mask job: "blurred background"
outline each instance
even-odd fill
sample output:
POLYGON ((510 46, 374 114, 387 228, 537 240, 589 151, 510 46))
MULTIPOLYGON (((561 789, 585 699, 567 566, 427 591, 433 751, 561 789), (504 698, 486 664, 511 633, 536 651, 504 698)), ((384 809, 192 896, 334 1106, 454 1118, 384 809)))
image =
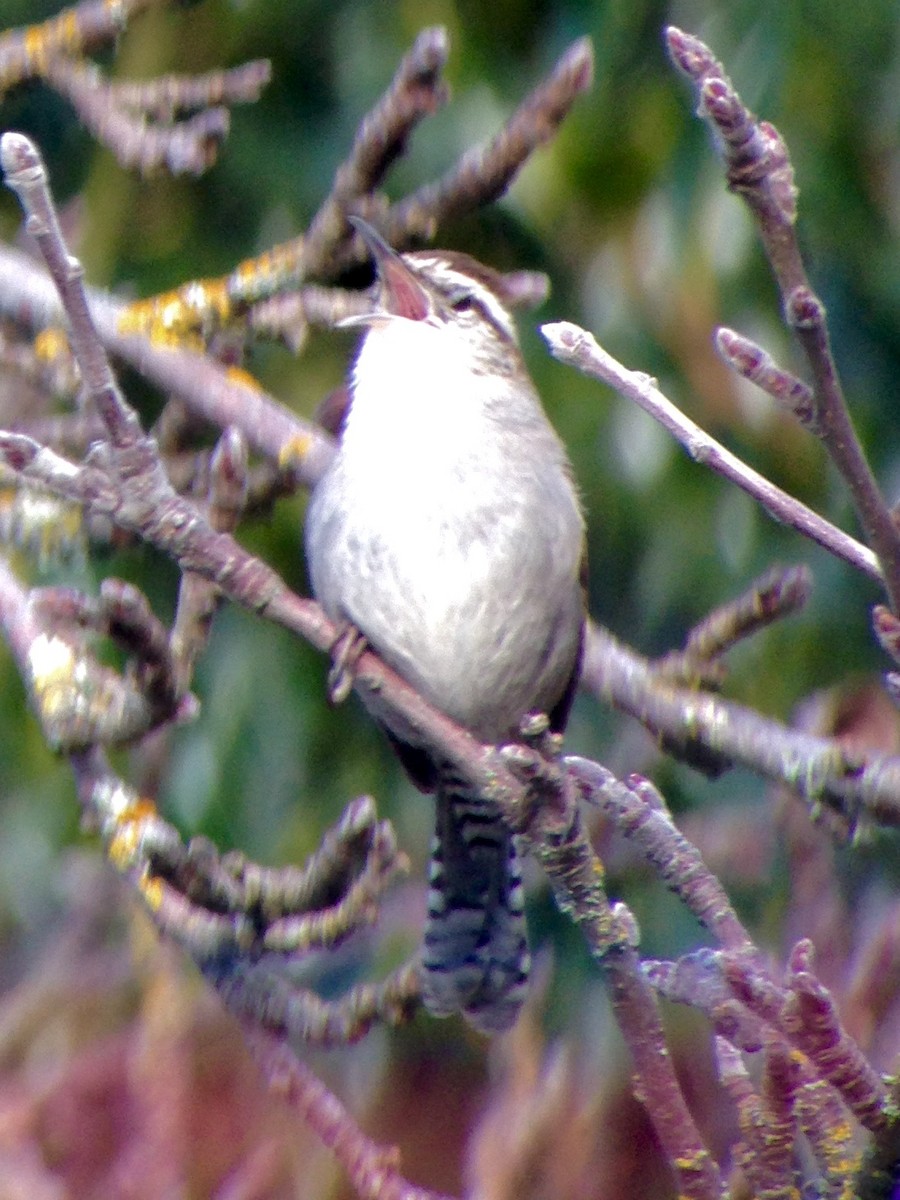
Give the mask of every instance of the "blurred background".
MULTIPOLYGON (((869 630, 875 586, 765 516, 749 499, 691 461, 646 415, 548 357, 536 325, 556 318, 581 322, 625 365, 650 373, 689 415, 775 483, 856 534, 847 496, 814 439, 722 366, 711 345, 714 326, 725 323, 758 340, 784 365, 803 371, 781 323, 776 292, 744 207, 726 191, 709 136, 663 50, 662 29, 671 22, 706 39, 749 105, 781 130, 791 151, 800 192, 800 233, 812 279, 829 309, 834 348, 858 429, 889 500, 900 492, 896 391, 900 368, 900 10, 889 0, 793 2, 662 0, 429 0, 376 4, 360 0, 210 0, 143 14, 99 61, 123 79, 208 70, 268 56, 274 75, 259 104, 233 109, 231 135, 204 179, 137 179, 92 142, 65 103, 37 83, 0 101, 0 124, 38 139, 91 284, 138 297, 229 270, 237 261, 302 232, 324 196, 357 128, 421 28, 442 23, 450 32, 452 103, 421 126, 386 188, 394 198, 443 172, 466 147, 488 138, 577 36, 591 35, 596 55, 596 84, 501 202, 440 231, 439 241, 501 267, 545 270, 553 289, 543 308, 519 319, 528 364, 573 460, 589 521, 591 613, 643 653, 673 649, 696 621, 774 563, 807 562, 816 583, 808 609, 734 652, 726 694, 786 722, 799 712, 816 728, 841 728, 893 750, 897 728, 876 687, 884 663, 869 630)), ((3 1111, 31 1132, 70 1196, 217 1195, 240 1165, 260 1161, 258 1196, 336 1195, 344 1185, 325 1155, 275 1123, 247 1064, 234 1065, 232 1028, 176 956, 160 951, 104 870, 94 838, 80 832, 70 773, 45 748, 8 655, 0 652, 0 1001, 0 1157, 20 1146, 3 1133, 3 1111), (237 1095, 245 1106, 238 1120, 222 1097, 237 1095), (157 1174, 181 1169, 166 1193, 157 1174), (183 1116, 159 1128, 160 1107, 183 1116)), ((535 1086, 553 1098, 553 1195, 666 1195, 640 1111, 628 1099, 627 1068, 592 964, 535 874, 529 907, 540 985, 531 1014, 508 1046, 492 1051, 457 1023, 426 1020, 314 1061, 375 1137, 400 1144, 409 1175, 419 1183, 458 1191, 465 1179, 493 1179, 494 1195, 531 1195, 526 1186, 502 1191, 503 1104, 522 1113, 535 1086)), ((120 768, 131 779, 159 779, 158 803, 187 837, 201 833, 268 863, 302 861, 353 795, 372 792, 413 862, 409 880, 395 889, 379 931, 318 971, 324 990, 388 969, 412 950, 421 920, 431 806, 403 780, 389 751, 354 700, 335 712, 324 705, 324 660, 275 628, 230 609, 223 611, 196 681, 200 718, 120 768)), ((744 771, 712 781, 665 759, 633 724, 580 697, 568 744, 619 771, 649 771, 728 889, 757 940, 777 961, 800 934, 820 939, 825 982, 851 996, 868 934, 894 905, 896 839, 875 833, 853 851, 833 848, 796 805, 744 771)), ((635 909, 648 957, 673 957, 704 941, 695 923, 629 851, 598 826, 595 837, 610 866, 610 890, 635 909)), ((248 364, 270 391, 307 417, 345 374, 354 343, 348 334, 314 335, 298 359, 279 347, 258 346, 248 364)), ((716 1153, 724 1153, 734 1122, 713 1091, 708 1033, 693 1013, 668 1011, 680 1067, 716 1153)), ((110 573, 140 582, 164 619, 173 613, 175 572, 149 549, 139 548, 39 577, 92 589, 110 573)), ((240 536, 301 592, 307 588, 300 544, 303 498, 279 503, 271 521, 244 524, 240 536)), ((59 12, 50 0, 3 0, 0 22, 11 27, 59 12)), ((885 1068, 898 1042, 883 1023, 866 1047, 885 1068)), ((0 196, 0 237, 15 239, 20 213, 12 195, 0 196)), ((151 422, 161 399, 127 376, 128 395, 151 422)))

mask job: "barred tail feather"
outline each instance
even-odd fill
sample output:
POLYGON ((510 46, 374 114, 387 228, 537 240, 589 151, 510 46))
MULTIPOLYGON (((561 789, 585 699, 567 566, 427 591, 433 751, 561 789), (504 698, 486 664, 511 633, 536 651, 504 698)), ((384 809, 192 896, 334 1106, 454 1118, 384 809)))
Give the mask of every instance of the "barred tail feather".
POLYGON ((494 804, 466 791, 465 786, 442 773, 437 792, 437 826, 432 848, 428 913, 423 952, 423 988, 426 1007, 437 1016, 461 1011, 472 1025, 483 1033, 497 1033, 513 1025, 526 994, 530 959, 527 942, 521 870, 512 836, 494 804))

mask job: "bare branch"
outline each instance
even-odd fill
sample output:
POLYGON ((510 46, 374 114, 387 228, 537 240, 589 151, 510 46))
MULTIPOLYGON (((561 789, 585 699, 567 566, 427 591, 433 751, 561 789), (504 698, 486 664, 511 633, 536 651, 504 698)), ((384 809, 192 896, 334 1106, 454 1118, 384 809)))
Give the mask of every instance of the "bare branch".
POLYGON ((693 422, 659 391, 654 381, 645 374, 628 370, 601 348, 591 334, 568 321, 542 326, 541 330, 554 357, 605 383, 646 411, 683 445, 694 460, 711 468, 752 496, 776 520, 791 527, 873 579, 883 581, 878 561, 873 553, 750 468, 693 422))
POLYGON ((867 1061, 859 1048, 842 1027, 833 998, 813 973, 813 949, 809 940, 802 940, 792 949, 786 975, 790 998, 781 1015, 783 1029, 811 1060, 819 1073, 830 1082, 863 1126, 874 1132, 883 1132, 891 1122, 889 1096, 883 1080, 867 1061))
MULTIPOLYGON (((698 850, 678 831, 653 785, 637 776, 621 782, 597 763, 562 758, 554 739, 533 736, 512 749, 483 746, 430 707, 368 651, 352 667, 353 682, 389 730, 443 758, 493 801, 544 867, 560 907, 577 921, 602 974, 635 1066, 636 1087, 685 1196, 720 1200, 719 1173, 685 1103, 663 1035, 654 990, 706 1012, 719 1035, 723 1078, 747 1116, 740 1156, 750 1179, 767 1195, 790 1188, 795 1127, 806 1131, 817 1159, 836 1162, 838 1090, 869 1129, 887 1141, 890 1096, 838 1022, 835 1002, 812 971, 807 948, 796 948, 786 983, 775 982, 698 850), (625 907, 608 903, 600 863, 585 834, 578 805, 584 799, 601 808, 725 949, 665 963, 641 963, 636 922, 625 907), (761 1097, 754 1092, 734 1047, 767 1050, 761 1097)), ((172 555, 184 574, 176 633, 170 638, 139 596, 114 585, 93 605, 71 593, 67 616, 87 630, 112 636, 133 657, 141 695, 183 696, 220 592, 328 649, 338 632, 314 604, 295 595, 232 537, 249 493, 246 442, 297 468, 296 477, 314 481, 329 459, 333 444, 247 385, 232 385, 206 357, 116 332, 116 305, 88 299, 56 226, 39 159, 23 138, 2 147, 61 293, 87 392, 81 424, 103 434, 104 444, 80 464, 44 444, 38 428, 0 435, 3 475, 61 494, 172 555), (204 458, 209 494, 194 504, 175 493, 164 457, 119 392, 104 352, 113 347, 159 381, 170 379, 195 409, 228 430, 214 454, 204 458)), ((97 745, 102 729, 85 742, 66 741, 85 813, 100 827, 109 858, 147 906, 158 928, 186 948, 231 1010, 246 1020, 262 1068, 342 1161, 360 1194, 408 1200, 441 1200, 403 1180, 394 1154, 371 1142, 284 1044, 291 1037, 322 1046, 356 1039, 377 1022, 400 1023, 420 1002, 416 960, 331 1002, 296 984, 286 968, 317 947, 332 948, 374 919, 384 890, 404 864, 391 830, 366 799, 355 802, 304 868, 266 869, 199 840, 186 847, 150 803, 114 776, 97 745)), ((794 787, 815 806, 825 800, 851 829, 859 812, 893 825, 900 821, 900 759, 852 752, 835 741, 810 737, 678 683, 717 662, 735 641, 797 606, 808 592, 808 575, 799 571, 767 579, 698 626, 682 651, 652 666, 595 629, 588 636, 587 682, 678 748, 702 751, 719 766, 741 761, 794 787)), ((442 98, 443 36, 430 30, 415 46, 358 140, 307 240, 264 260, 255 281, 237 271, 228 282, 194 285, 195 314, 245 313, 253 296, 282 283, 304 255, 326 257, 335 269, 354 254, 343 223, 350 207, 382 204, 372 193, 419 118, 442 98)), ((507 185, 534 145, 550 134, 589 75, 589 58, 581 45, 535 93, 486 150, 468 155, 445 178, 388 211, 387 220, 406 221, 404 236, 507 185)), ((61 592, 36 598, 0 569, 0 621, 26 676, 33 648, 65 606, 61 592)), ((750 491, 832 551, 879 580, 875 556, 733 461, 731 468, 750 491)), ((294 303, 259 305, 250 320, 286 328, 299 344, 308 321, 327 321, 360 298, 307 287, 294 303)), ((736 124, 732 147, 768 155, 767 202, 785 224, 792 220, 793 183, 775 135, 736 124)), ((805 386, 732 334, 731 351, 770 393, 803 411, 805 386)), ((676 412, 686 446, 701 460, 728 455, 676 412)), ((60 308, 41 299, 32 273, 10 292, 35 301, 28 318, 60 308)), ((172 338, 208 327, 183 321, 189 289, 183 289, 172 338)), ((173 456, 186 446, 174 424, 161 431, 173 456)), ((536 293, 533 278, 515 280, 522 296, 536 293)), ((893 645, 897 631, 882 621, 883 636, 893 645)), ((746 171, 735 186, 757 186, 746 171)))
POLYGON ((86 51, 119 35, 135 11, 151 7, 153 0, 138 0, 113 4, 84 0, 50 21, 0 36, 0 92, 33 77, 41 77, 71 102, 80 118, 101 142, 108 146, 123 164, 148 173, 165 166, 170 172, 199 174, 212 163, 229 127, 229 112, 222 104, 254 101, 270 75, 267 62, 249 63, 233 71, 219 71, 190 79, 174 76, 136 85, 110 84, 97 67, 83 57, 86 51), (187 119, 179 119, 183 112, 195 113, 187 119))
MULTIPOLYGON (((186 691, 193 676, 194 668, 208 640, 214 615, 220 603, 221 593, 209 580, 194 572, 184 572, 181 577, 175 618, 170 641, 172 654, 176 665, 178 690, 186 691)), ((211 527, 218 532, 233 533, 244 511, 248 490, 246 441, 234 427, 229 427, 219 440, 210 460, 209 474, 208 514, 211 527)))
POLYGON ((346 219, 358 203, 378 187, 394 162, 404 151, 409 137, 417 124, 445 103, 448 93, 441 79, 449 51, 449 37, 444 27, 432 27, 422 32, 400 64, 388 89, 360 124, 349 157, 337 171, 332 189, 311 223, 304 242, 304 257, 309 272, 316 274, 327 268, 337 246, 352 232, 346 219))
POLYGON ((699 750, 699 757, 723 767, 740 763, 793 789, 807 801, 814 814, 822 804, 838 814, 846 836, 851 833, 861 817, 889 827, 900 824, 900 757, 852 751, 836 740, 796 731, 733 701, 656 679, 653 666, 602 628, 591 623, 586 640, 582 683, 602 699, 629 713, 662 738, 669 750, 690 760, 692 748, 699 750))
MULTIPOLYGON (((142 333, 153 342, 173 346, 202 345, 216 329, 242 315, 248 306, 314 277, 333 279, 348 267, 363 262, 368 256, 360 235, 348 237, 347 214, 354 210, 376 219, 383 233, 398 249, 423 236, 432 237, 443 219, 494 200, 504 192, 532 152, 553 136, 579 94, 591 84, 593 57, 587 38, 574 44, 548 78, 525 100, 490 144, 464 155, 442 179, 419 190, 380 215, 385 204, 372 192, 399 153, 416 123, 443 102, 445 94, 440 78, 447 52, 446 31, 438 28, 424 31, 401 64, 389 89, 362 123, 349 159, 339 170, 333 188, 305 236, 274 247, 257 258, 240 263, 227 277, 195 282, 129 306, 120 325, 122 334, 142 333)), ((536 294, 534 277, 517 279, 510 290, 525 297, 536 294)))
MULTIPOLYGON (((113 773, 101 752, 94 748, 69 755, 85 817, 101 832, 109 861, 145 904, 157 929, 181 946, 208 977, 229 1007, 239 1016, 252 1016, 265 1028, 326 1045, 356 1040, 376 1021, 398 1022, 408 1019, 419 1001, 418 965, 404 967, 380 983, 353 987, 337 1001, 324 1001, 294 982, 286 968, 295 967, 315 949, 332 948, 371 919, 371 910, 405 860, 398 854, 390 823, 377 820, 371 801, 353 803, 306 867, 268 871, 242 860, 221 858, 208 841, 184 846, 174 828, 163 820, 150 800, 137 794, 113 773), (289 942, 278 934, 288 917, 295 918, 297 935, 289 942)), ((6 596, 0 593, 5 629, 13 633, 6 596)))
POLYGON ((892 1121, 889 1097, 884 1081, 866 1060, 859 1048, 842 1027, 832 998, 812 971, 812 946, 808 940, 802 940, 792 949, 783 988, 764 975, 751 959, 724 951, 722 959, 726 978, 736 997, 752 1011, 780 1032, 810 1060, 816 1074, 829 1083, 861 1124, 872 1132, 883 1134, 892 1121))
POLYGON ((758 121, 745 105, 710 50, 699 39, 671 26, 666 32, 668 50, 675 64, 696 86, 700 100, 699 111, 719 136, 730 187, 746 201, 754 217, 766 253, 778 283, 786 321, 804 350, 812 375, 813 415, 805 424, 813 426, 850 491, 861 525, 881 564, 884 585, 895 613, 900 613, 900 533, 881 494, 853 427, 831 351, 824 306, 810 287, 795 232, 796 190, 788 151, 778 131, 770 123, 758 121))
POLYGON ((118 81, 110 85, 110 93, 117 103, 135 111, 144 113, 162 122, 172 123, 180 113, 195 112, 213 105, 225 104, 252 103, 259 99, 263 88, 271 79, 271 65, 268 59, 250 61, 230 69, 213 71, 198 75, 167 75, 140 82, 118 81))
POLYGON ((243 956, 224 966, 212 960, 205 963, 204 974, 231 1012, 257 1027, 288 1042, 323 1048, 350 1045, 363 1038, 377 1024, 395 1027, 409 1023, 421 1003, 420 965, 417 957, 378 982, 356 984, 340 997, 328 1000, 286 978, 284 972, 270 968, 265 960, 252 964, 243 956))
MULTIPOLYGON (((232 426, 240 429, 250 446, 289 469, 299 484, 314 484, 334 455, 334 440, 321 429, 290 411, 286 406, 262 390, 249 376, 230 370, 202 352, 152 344, 144 336, 120 334, 118 324, 123 306, 103 293, 89 291, 90 309, 98 335, 107 351, 122 359, 165 393, 181 398, 193 411, 221 429, 232 426)), ((0 246, 0 308, 37 332, 65 321, 60 298, 47 274, 23 253, 0 246)), ((90 440, 97 440, 96 427, 91 425, 90 440)), ((85 414, 87 421, 100 420, 95 414, 85 414)))
POLYGON ((683 649, 666 654, 656 662, 655 666, 661 677, 688 684, 720 667, 721 657, 740 641, 769 626, 775 621, 792 614, 805 605, 812 589, 812 575, 805 566, 790 568, 773 568, 749 587, 746 592, 709 613, 686 637, 683 649))
POLYGON ((0 36, 0 95, 15 85, 40 75, 49 59, 60 54, 79 55, 114 40, 135 14, 160 5, 164 0, 119 0, 114 5, 105 0, 81 0, 43 24, 8 30, 0 36))
POLYGON ((753 341, 726 327, 719 327, 715 333, 715 345, 722 358, 743 377, 757 385, 813 433, 817 432, 814 396, 810 387, 777 365, 772 357, 753 341))
POLYGON ((133 113, 115 102, 115 91, 100 78, 96 69, 91 65, 61 57, 49 59, 45 73, 49 82, 72 103, 81 119, 99 141, 111 148, 122 165, 148 175, 165 167, 171 174, 202 174, 215 160, 218 149, 228 133, 230 121, 228 110, 221 106, 211 107, 173 125, 150 124, 143 113, 133 113))
POLYGON ((589 39, 581 39, 572 45, 549 76, 525 99, 503 128, 487 145, 467 152, 443 178, 424 187, 391 207, 380 224, 380 230, 393 245, 405 245, 413 237, 432 238, 441 223, 460 213, 495 200, 505 192, 527 159, 537 147, 552 138, 579 95, 590 87, 593 74, 593 52, 589 39))
POLYGON ((621 782, 601 765, 571 755, 562 761, 586 787, 585 798, 611 816, 618 831, 636 844, 666 884, 723 946, 734 950, 753 951, 752 939, 739 920, 724 890, 714 875, 706 867, 698 851, 676 828, 659 793, 648 780, 635 775, 621 782))
MULTIPOLYGON (((334 642, 336 632, 315 604, 292 595, 273 571, 244 551, 231 537, 211 529, 193 506, 175 494, 161 469, 155 444, 141 435, 137 421, 116 389, 92 326, 77 271, 72 269, 53 219, 43 218, 41 237, 60 277, 73 331, 73 343, 86 383, 107 424, 113 448, 105 466, 112 476, 93 465, 77 469, 19 435, 6 435, 1 443, 8 464, 130 529, 217 584, 227 596, 286 625, 326 651, 334 642)), ((873 756, 861 763, 833 742, 791 733, 749 711, 688 691, 652 688, 648 666, 606 637, 600 659, 596 634, 587 648, 586 673, 598 692, 607 694, 619 706, 640 714, 643 723, 686 747, 697 740, 700 729, 706 746, 726 762, 741 761, 799 788, 810 801, 834 803, 852 828, 859 808, 874 819, 891 825, 900 820, 897 783, 898 761, 873 756)), ((405 738, 426 742, 436 750, 443 741, 451 754, 479 762, 483 751, 432 710, 369 653, 359 659, 356 679, 388 726, 405 738)), ((22 189, 42 210, 50 202, 33 153, 18 145, 26 140, 14 136, 13 149, 31 164, 28 187, 22 189)))
POLYGON ((681 1195, 711 1200, 720 1196, 719 1170, 703 1143, 674 1074, 654 997, 631 939, 632 930, 609 903, 603 887, 604 871, 585 835, 578 805, 579 794, 585 790, 584 781, 522 746, 504 747, 502 758, 526 784, 526 794, 516 803, 504 803, 504 815, 546 872, 559 908, 577 923, 607 983, 617 1020, 634 1061, 635 1093, 644 1102, 657 1135, 676 1174, 681 1195))
POLYGON ((123 676, 99 663, 87 648, 84 637, 75 626, 99 617, 99 608, 90 610, 79 604, 75 594, 62 589, 28 594, 16 579, 5 560, 0 557, 0 628, 10 645, 47 742, 53 749, 68 750, 94 744, 129 741, 141 735, 162 719, 179 719, 190 711, 173 702, 169 691, 155 698, 145 692, 133 677, 123 676), (65 608, 69 627, 61 618, 60 608, 65 608))
POLYGON ((247 1034, 251 1050, 271 1088, 283 1095, 287 1103, 298 1111, 340 1161, 355 1188, 363 1200, 451 1200, 447 1196, 411 1185, 400 1174, 400 1158, 398 1149, 381 1147, 365 1136, 340 1102, 285 1044, 251 1029, 247 1034))

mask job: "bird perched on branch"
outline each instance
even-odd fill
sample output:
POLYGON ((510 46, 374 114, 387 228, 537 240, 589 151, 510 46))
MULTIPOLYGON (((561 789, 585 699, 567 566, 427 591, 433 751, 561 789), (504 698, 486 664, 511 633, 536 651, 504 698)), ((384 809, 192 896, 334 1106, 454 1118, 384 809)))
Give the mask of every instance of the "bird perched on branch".
MULTIPOLYGON (((547 712, 556 731, 565 724, 579 669, 583 621, 583 520, 564 449, 548 421, 521 357, 514 325, 502 299, 501 278, 466 255, 431 250, 398 255, 367 223, 353 219, 375 262, 380 285, 373 312, 352 320, 365 328, 352 376, 349 407, 337 456, 312 495, 306 523, 307 554, 314 593, 329 616, 354 638, 357 633, 430 702, 486 743, 516 740, 524 716, 534 710, 547 712)), ((520 867, 514 841, 496 806, 421 747, 408 745, 394 732, 392 740, 416 784, 436 794, 437 814, 423 955, 423 993, 427 1008, 439 1016, 461 1011, 476 1028, 489 1033, 511 1026, 525 996, 529 965, 520 867)))

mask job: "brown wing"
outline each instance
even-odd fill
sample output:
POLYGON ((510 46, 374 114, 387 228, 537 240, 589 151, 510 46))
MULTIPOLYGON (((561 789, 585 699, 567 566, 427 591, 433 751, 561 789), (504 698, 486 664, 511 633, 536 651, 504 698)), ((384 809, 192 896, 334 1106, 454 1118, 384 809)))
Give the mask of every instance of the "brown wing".
POLYGON ((425 793, 432 793, 437 789, 438 773, 435 763, 425 750, 413 746, 400 740, 388 730, 384 729, 387 738, 406 772, 415 786, 425 793))
POLYGON ((314 418, 320 426, 340 440, 350 405, 350 387, 346 383, 326 394, 317 407, 314 418))

